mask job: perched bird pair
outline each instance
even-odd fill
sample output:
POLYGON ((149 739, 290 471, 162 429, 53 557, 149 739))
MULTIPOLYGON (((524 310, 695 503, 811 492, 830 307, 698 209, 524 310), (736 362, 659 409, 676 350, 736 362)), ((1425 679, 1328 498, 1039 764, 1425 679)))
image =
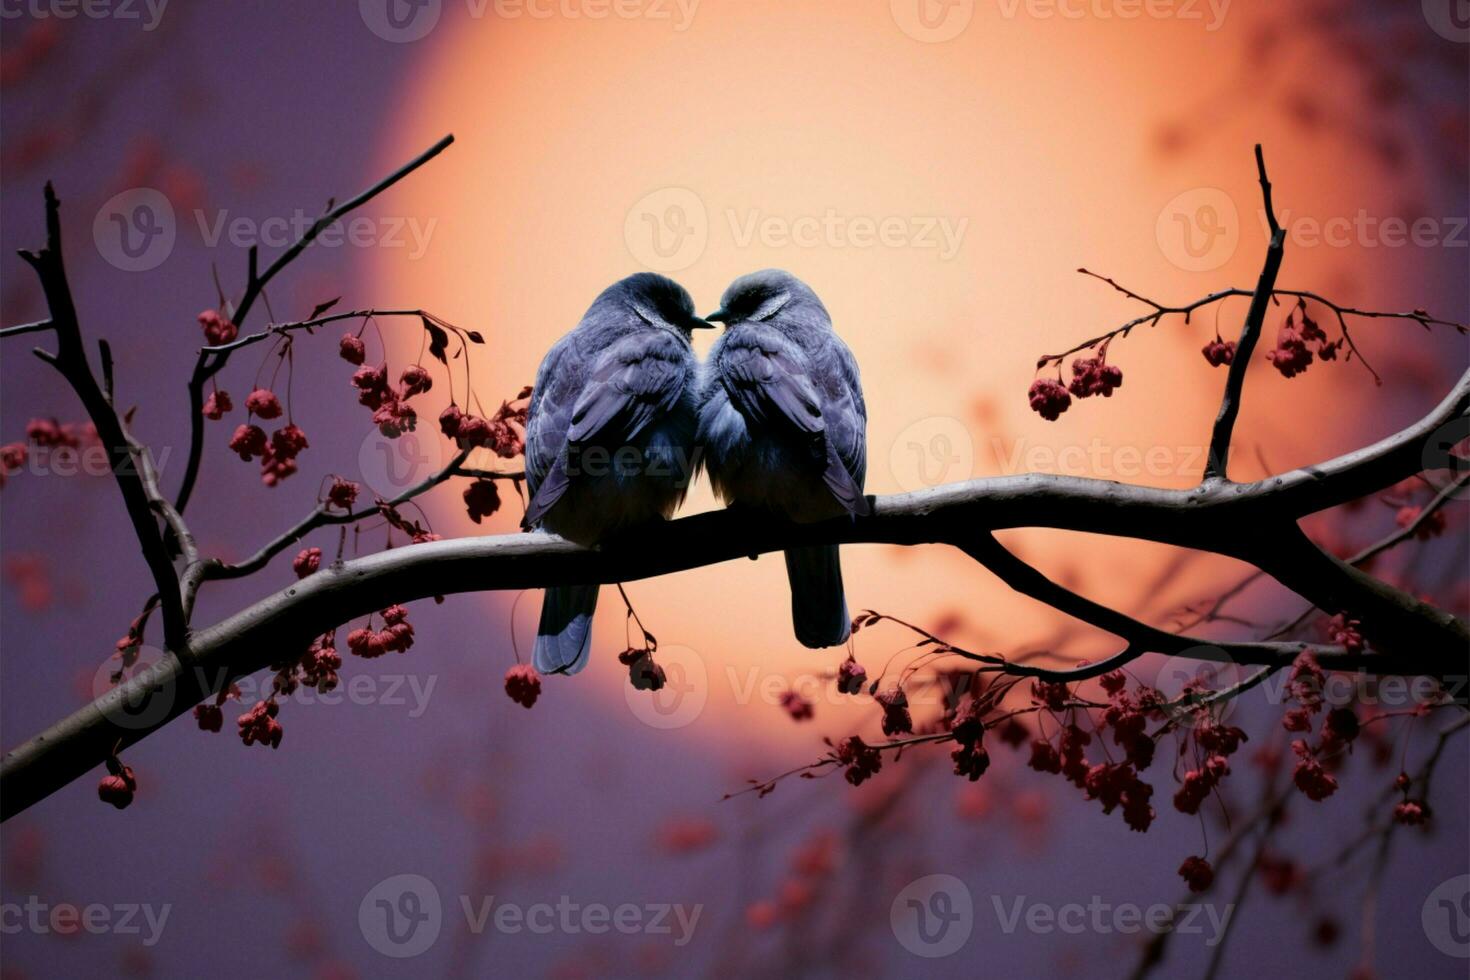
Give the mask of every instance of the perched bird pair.
MULTIPOLYGON (((699 465, 707 470, 716 493, 728 504, 761 508, 801 523, 865 513, 866 413, 856 361, 833 331, 829 314, 811 288, 787 272, 768 270, 741 277, 727 289, 719 311, 699 318, 689 293, 671 279, 647 273, 632 276, 603 291, 577 326, 550 349, 538 371, 527 425, 525 466, 531 496, 524 523, 590 546, 640 524, 670 517, 681 503, 699 465), (702 366, 691 345, 692 331, 712 327, 712 320, 727 325, 702 366)), ((817 649, 845 643, 850 631, 837 545, 794 548, 785 552, 797 640, 817 649)), ((576 673, 587 664, 598 585, 552 587, 545 593, 533 664, 542 673, 576 673)))

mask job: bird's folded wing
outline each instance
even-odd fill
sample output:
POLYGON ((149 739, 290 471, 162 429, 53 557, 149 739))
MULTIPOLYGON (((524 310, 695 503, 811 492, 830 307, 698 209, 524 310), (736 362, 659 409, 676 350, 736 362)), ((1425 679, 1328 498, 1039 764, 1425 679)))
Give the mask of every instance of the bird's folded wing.
POLYGON ((594 360, 570 410, 570 418, 563 438, 557 445, 556 459, 530 501, 522 523, 529 528, 539 522, 569 488, 565 446, 593 443, 611 447, 626 445, 636 438, 651 422, 673 410, 689 379, 689 351, 670 335, 642 331, 615 342, 594 360))
POLYGON ((823 433, 825 426, 818 396, 804 365, 792 354, 777 347, 750 344, 727 346, 721 354, 718 365, 721 381, 731 401, 740 412, 754 422, 773 425, 788 424, 799 432, 813 435, 823 433))
POLYGON ((672 411, 690 378, 689 354, 673 337, 661 332, 640 332, 616 342, 594 362, 586 383, 574 407, 568 438, 570 444, 599 443, 609 445, 627 444, 638 436, 651 422, 672 411))
POLYGON ((829 491, 848 513, 866 515, 869 509, 862 491, 861 476, 854 476, 863 469, 861 442, 862 424, 849 416, 859 412, 849 399, 825 410, 803 359, 776 344, 748 343, 727 346, 719 358, 720 379, 735 407, 757 424, 788 425, 801 435, 809 437, 814 462, 822 468, 822 478, 829 491))

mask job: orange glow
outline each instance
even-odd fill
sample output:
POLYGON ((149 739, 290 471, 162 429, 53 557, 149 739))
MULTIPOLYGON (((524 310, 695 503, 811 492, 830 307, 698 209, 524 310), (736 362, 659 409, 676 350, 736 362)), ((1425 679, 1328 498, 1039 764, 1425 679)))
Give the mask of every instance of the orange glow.
MULTIPOLYGON (((1038 354, 1063 350, 1145 310, 1075 269, 1086 265, 1162 302, 1184 302, 1223 286, 1253 286, 1264 246, 1250 145, 1265 143, 1280 208, 1317 217, 1390 212, 1374 173, 1323 172, 1325 151, 1263 113, 1222 114, 1204 151, 1166 160, 1152 151, 1159 121, 1211 101, 1250 30, 1250 12, 1233 7, 1218 32, 1198 22, 1006 18, 1007 5, 982 4, 958 38, 931 45, 904 34, 886 2, 836 5, 805 0, 705 1, 683 33, 670 20, 548 19, 450 16, 423 45, 420 81, 404 95, 377 166, 390 168, 450 130, 457 145, 376 209, 438 218, 428 254, 414 262, 380 250, 360 290, 379 304, 420 305, 490 337, 492 354, 475 384, 496 399, 529 382, 548 344, 574 325, 597 291, 649 261, 635 204, 671 187, 694 194, 708 242, 687 267, 669 272, 710 309, 733 277, 766 266, 785 266, 815 286, 862 365, 869 406, 869 492, 914 489, 923 459, 930 482, 1041 468, 1174 487, 1195 482, 1223 377, 1198 355, 1215 322, 1208 312, 1187 327, 1176 317, 1113 346, 1126 383, 1110 402, 1081 402, 1054 424, 1029 412, 1024 398, 1038 354), (1178 245, 1159 246, 1158 216, 1172 198, 1199 188, 1219 188, 1240 209, 1239 246, 1221 268, 1190 272, 1171 262, 1178 245), (858 247, 851 236, 890 217, 941 244, 858 247), (954 257, 944 257, 942 223, 964 232, 954 257), (815 238, 812 245, 785 242, 781 229, 815 238)), ((664 642, 695 648, 709 671, 710 707, 689 731, 719 738, 723 721, 743 720, 742 733, 811 742, 810 728, 764 723, 781 709, 762 700, 738 704, 752 672, 791 675, 834 668, 842 654, 805 651, 792 640, 782 564, 771 558, 719 566, 629 587, 643 619, 664 642)), ((1058 618, 1007 592, 980 569, 944 549, 852 548, 844 553, 849 602, 932 624, 951 611, 966 618, 957 641, 1009 651, 1046 643, 1058 618)), ((1363 440, 1330 392, 1366 384, 1356 365, 1340 366, 1289 386, 1264 367, 1253 375, 1233 475, 1242 479, 1321 458, 1363 440)), ((1132 608, 1169 555, 1159 547, 1026 531, 1009 539, 1051 574, 1094 597, 1132 608)), ((1290 250, 1281 284, 1381 306, 1410 302, 1419 284, 1409 254, 1317 247, 1290 250)), ((574 687, 585 696, 621 699, 622 614, 616 594, 604 592, 592 669, 574 687)), ((1188 585, 1165 580, 1147 606, 1154 614, 1237 574, 1226 562, 1191 564, 1188 585)), ((857 653, 875 676, 900 640, 890 632, 858 635, 857 653)), ((446 498, 435 518, 452 534, 482 533, 446 498)), ((1110 641, 1083 635, 1067 655, 1096 656, 1110 641)), ((1246 304, 1226 304, 1219 328, 1233 337, 1246 304)), ((651 213, 655 222, 686 195, 661 195, 651 213)), ((535 617, 528 601, 517 625, 524 641, 535 617)), ((713 506, 701 485, 685 512, 713 506)), ((519 508, 493 525, 510 532, 519 508)))

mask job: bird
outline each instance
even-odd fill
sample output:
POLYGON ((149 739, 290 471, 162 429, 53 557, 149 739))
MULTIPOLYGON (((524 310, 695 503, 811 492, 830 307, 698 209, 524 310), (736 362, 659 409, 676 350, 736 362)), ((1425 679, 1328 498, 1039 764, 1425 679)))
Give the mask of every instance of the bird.
MULTIPOLYGON (((866 410, 856 358, 834 331, 830 315, 813 289, 789 272, 770 268, 736 279, 723 294, 721 308, 704 319, 725 324, 702 369, 697 440, 701 462, 717 495, 728 505, 762 509, 802 524, 870 512, 863 490, 866 472, 866 410)), ((806 647, 817 649, 843 644, 851 633, 837 545, 819 545, 785 549, 795 636, 806 647)))
MULTIPOLYGON (((675 281, 653 273, 638 273, 611 285, 597 297, 576 327, 551 346, 537 372, 526 424, 525 453, 528 500, 523 526, 543 529, 589 547, 644 524, 670 517, 683 500, 695 475, 694 438, 697 426, 698 362, 692 347, 692 331, 714 326, 696 315, 692 296, 675 281)), ((590 654, 591 624, 600 588, 596 585, 560 585, 546 589, 533 652, 533 667, 542 674, 575 674, 585 667, 590 654)))

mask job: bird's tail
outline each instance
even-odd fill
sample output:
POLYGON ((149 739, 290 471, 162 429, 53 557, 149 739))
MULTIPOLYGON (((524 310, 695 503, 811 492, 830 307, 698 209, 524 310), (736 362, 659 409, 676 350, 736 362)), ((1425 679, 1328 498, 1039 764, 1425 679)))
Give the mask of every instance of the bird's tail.
POLYGON ((545 591, 532 662, 536 670, 544 674, 576 674, 586 666, 590 652, 592 621, 598 598, 599 585, 554 586, 545 591))
POLYGON ((798 641, 808 648, 823 648, 844 644, 850 635, 850 618, 845 600, 838 545, 824 545, 785 550, 785 556, 791 593, 794 630, 798 641))

